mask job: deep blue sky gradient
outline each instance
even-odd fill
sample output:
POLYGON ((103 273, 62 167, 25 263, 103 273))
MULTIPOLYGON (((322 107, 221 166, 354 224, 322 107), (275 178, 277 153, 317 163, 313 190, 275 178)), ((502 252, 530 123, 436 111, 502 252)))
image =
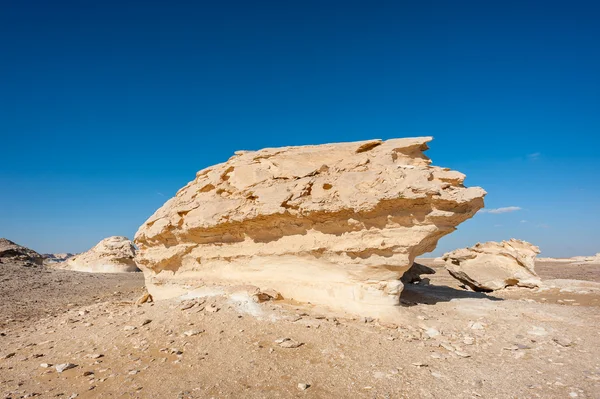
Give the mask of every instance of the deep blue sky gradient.
POLYGON ((435 137, 428 154, 436 165, 447 166, 467 174, 467 185, 480 185, 488 191, 486 208, 517 206, 523 210, 500 214, 483 213, 460 226, 458 231, 440 241, 436 254, 480 241, 522 238, 539 245, 546 256, 588 255, 600 251, 600 155, 600 5, 591 1, 418 1, 187 2, 177 1, 23 1, 0 2, 0 235, 42 252, 83 251, 110 234, 132 237, 138 226, 203 167, 226 160, 235 150, 370 139, 430 135, 435 137))

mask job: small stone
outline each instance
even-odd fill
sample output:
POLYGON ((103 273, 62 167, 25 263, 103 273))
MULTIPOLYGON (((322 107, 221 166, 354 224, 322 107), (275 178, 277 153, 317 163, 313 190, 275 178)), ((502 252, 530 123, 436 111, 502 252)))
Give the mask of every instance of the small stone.
POLYGON ((42 363, 41 362, 40 367, 45 368, 53 367, 52 366, 52 364, 46 363, 42 363))
POLYGON ((204 332, 204 330, 189 330, 184 332, 183 335, 188 337, 198 335, 204 332))
POLYGON ((92 375, 94 375, 94 372, 92 371, 85 371, 83 374, 84 377, 92 375))
POLYGON ((553 341, 559 345, 563 347, 569 347, 573 345, 573 342, 570 340, 566 338, 562 338, 558 337, 560 338, 553 338, 553 341))
POLYGON ((303 391, 309 388, 310 386, 310 384, 303 383, 299 383, 298 385, 298 389, 302 391, 303 391))
POLYGON ((127 374, 131 375, 135 375, 139 373, 139 370, 132 370, 127 374))
POLYGON ((142 321, 141 326, 144 326, 151 323, 153 321, 150 319, 144 319, 146 320, 142 321))
POLYGON ((361 320, 365 323, 372 323, 374 320, 374 318, 370 317, 365 317, 361 320))
POLYGON ((148 293, 146 291, 136 302, 136 304, 140 305, 145 303, 148 302, 153 302, 153 300, 152 296, 148 293))
POLYGON ((59 374, 69 369, 71 369, 77 367, 77 365, 70 363, 63 363, 65 364, 60 364, 55 366, 55 368, 59 374))
POLYGON ((447 350, 451 352, 455 351, 454 350, 454 349, 450 344, 442 342, 442 343, 439 344, 440 347, 442 347, 447 350))
POLYGON ((8 359, 16 355, 16 353, 12 352, 10 353, 8 353, 2 356, 2 359, 8 359))
POLYGON ((137 327, 133 326, 125 326, 124 329, 124 331, 132 331, 137 329, 137 327))
POLYGON ((440 333, 437 329, 433 328, 427 328, 425 331, 425 333, 428 337, 432 338, 436 337, 440 335, 440 333))
POLYGON ((281 338, 275 341, 280 347, 285 348, 297 348, 304 344, 300 342, 298 342, 290 338, 281 338))
POLYGON ((528 334, 536 336, 543 336, 547 335, 547 332, 543 327, 535 326, 529 331, 528 330, 528 334))
POLYGON ((188 301, 181 304, 183 305, 180 306, 180 310, 185 311, 183 310, 187 310, 195 306, 196 304, 196 302, 192 301, 188 301))
POLYGON ((417 362, 416 363, 412 363, 412 365, 417 367, 418 368, 424 367, 428 367, 428 365, 423 363, 417 362))
POLYGON ((473 345, 474 343, 474 338, 469 336, 465 337, 464 336, 463 343, 466 345, 473 345))
POLYGON ((221 309, 216 306, 217 305, 212 304, 205 307, 206 312, 215 313, 219 311, 221 309))
POLYGON ((483 323, 479 322, 475 322, 471 325, 471 329, 476 330, 483 330, 485 327, 483 323))
POLYGON ((99 354, 90 354, 85 357, 87 357, 93 359, 98 359, 104 356, 105 355, 99 354))
POLYGON ((471 355, 465 352, 459 351, 455 351, 454 353, 459 356, 465 358, 467 358, 471 356, 471 355))

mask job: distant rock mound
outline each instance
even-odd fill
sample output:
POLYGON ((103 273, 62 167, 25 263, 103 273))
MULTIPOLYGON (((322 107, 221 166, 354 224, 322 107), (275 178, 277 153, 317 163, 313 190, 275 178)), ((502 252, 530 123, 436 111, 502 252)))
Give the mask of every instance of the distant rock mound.
POLYGON ((229 285, 252 284, 262 289, 273 288, 287 298, 323 305, 364 315, 387 311, 398 305, 403 285, 400 279, 413 263, 416 256, 433 250, 441 237, 454 231, 457 225, 473 216, 483 205, 484 189, 463 186, 465 176, 459 172, 432 166, 424 153, 431 138, 423 137, 294 147, 270 148, 254 151, 239 151, 225 163, 212 166, 197 173, 196 178, 169 200, 139 228, 135 240, 140 250, 137 261, 144 272, 149 292, 157 299, 181 295, 205 283, 229 285))
POLYGON ((37 266, 43 266, 43 257, 35 251, 17 244, 5 238, 0 238, 0 263, 11 264, 28 267, 37 266))
POLYGON ((596 264, 600 264, 600 253, 595 254, 597 255, 591 256, 579 256, 571 258, 571 262, 572 261, 577 264, 586 264, 591 263, 596 264))
POLYGON ((102 240, 98 244, 88 251, 74 256, 61 263, 59 267, 70 270, 86 272, 105 273, 135 272, 139 270, 135 262, 136 249, 132 241, 125 237, 117 236, 113 236, 102 240))
POLYGON ((521 240, 512 239, 501 243, 495 242, 479 243, 472 247, 456 250, 445 254, 443 258, 447 269, 451 275, 476 291, 492 291, 502 289, 508 286, 532 287, 540 287, 541 281, 534 270, 536 257, 540 252, 538 247, 521 240))
POLYGON ((57 253, 55 254, 43 254, 44 262, 44 264, 49 265, 63 262, 75 255, 74 254, 68 253, 57 253))

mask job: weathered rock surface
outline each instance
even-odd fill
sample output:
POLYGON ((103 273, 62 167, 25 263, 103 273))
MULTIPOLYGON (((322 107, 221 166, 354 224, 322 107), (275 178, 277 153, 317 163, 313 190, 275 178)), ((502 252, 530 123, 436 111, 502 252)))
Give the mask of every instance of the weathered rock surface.
POLYGON ((86 272, 107 273, 130 272, 135 272, 139 270, 135 262, 136 249, 132 241, 124 237, 118 236, 114 236, 104 239, 91 249, 86 252, 76 255, 61 263, 59 267, 70 270, 86 272))
POLYGON ((41 266, 43 263, 43 257, 35 251, 17 244, 5 238, 0 238, 0 263, 10 263, 16 265, 29 267, 34 266, 41 266))
POLYGON ((451 275, 473 289, 479 291, 490 291, 502 289, 508 286, 539 287, 541 282, 534 269, 536 257, 540 252, 539 248, 525 241, 512 239, 501 243, 495 242, 479 243, 472 247, 460 249, 447 253, 443 257, 447 269, 451 275))
POLYGON ((238 285, 252 284, 262 289, 273 288, 286 298, 326 305, 356 313, 372 315, 398 304, 402 285, 400 278, 417 256, 433 250, 441 237, 455 230, 457 225, 473 216, 483 205, 484 189, 463 187, 464 174, 431 165, 424 153, 431 138, 426 137, 294 147, 269 148, 253 152, 240 150, 226 162, 206 168, 150 217, 138 230, 135 241, 140 249, 136 262, 144 272, 149 292, 157 299, 180 295, 206 283, 238 285))

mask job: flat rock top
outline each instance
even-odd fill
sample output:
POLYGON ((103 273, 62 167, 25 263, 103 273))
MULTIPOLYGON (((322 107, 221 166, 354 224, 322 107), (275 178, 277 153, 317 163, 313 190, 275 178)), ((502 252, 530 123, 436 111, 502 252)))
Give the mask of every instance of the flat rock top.
POLYGON ((472 258, 480 254, 510 254, 515 256, 523 256, 534 257, 540 253, 540 249, 536 246, 525 241, 516 239, 513 238, 507 241, 478 243, 472 247, 458 249, 454 251, 444 254, 443 259, 453 258, 457 259, 462 258, 472 258))
POLYGON ((140 229, 136 235, 138 242, 157 234, 161 234, 174 224, 184 229, 209 228, 225 223, 239 222, 284 214, 300 217, 311 215, 319 217, 342 212, 367 212, 390 201, 404 200, 408 202, 423 200, 444 202, 458 206, 483 197, 486 192, 480 188, 467 188, 463 187, 464 175, 448 169, 430 166, 430 160, 423 154, 431 137, 373 140, 357 142, 294 147, 268 148, 257 151, 239 151, 225 163, 212 166, 197 173, 196 178, 182 189, 150 218, 140 229))

